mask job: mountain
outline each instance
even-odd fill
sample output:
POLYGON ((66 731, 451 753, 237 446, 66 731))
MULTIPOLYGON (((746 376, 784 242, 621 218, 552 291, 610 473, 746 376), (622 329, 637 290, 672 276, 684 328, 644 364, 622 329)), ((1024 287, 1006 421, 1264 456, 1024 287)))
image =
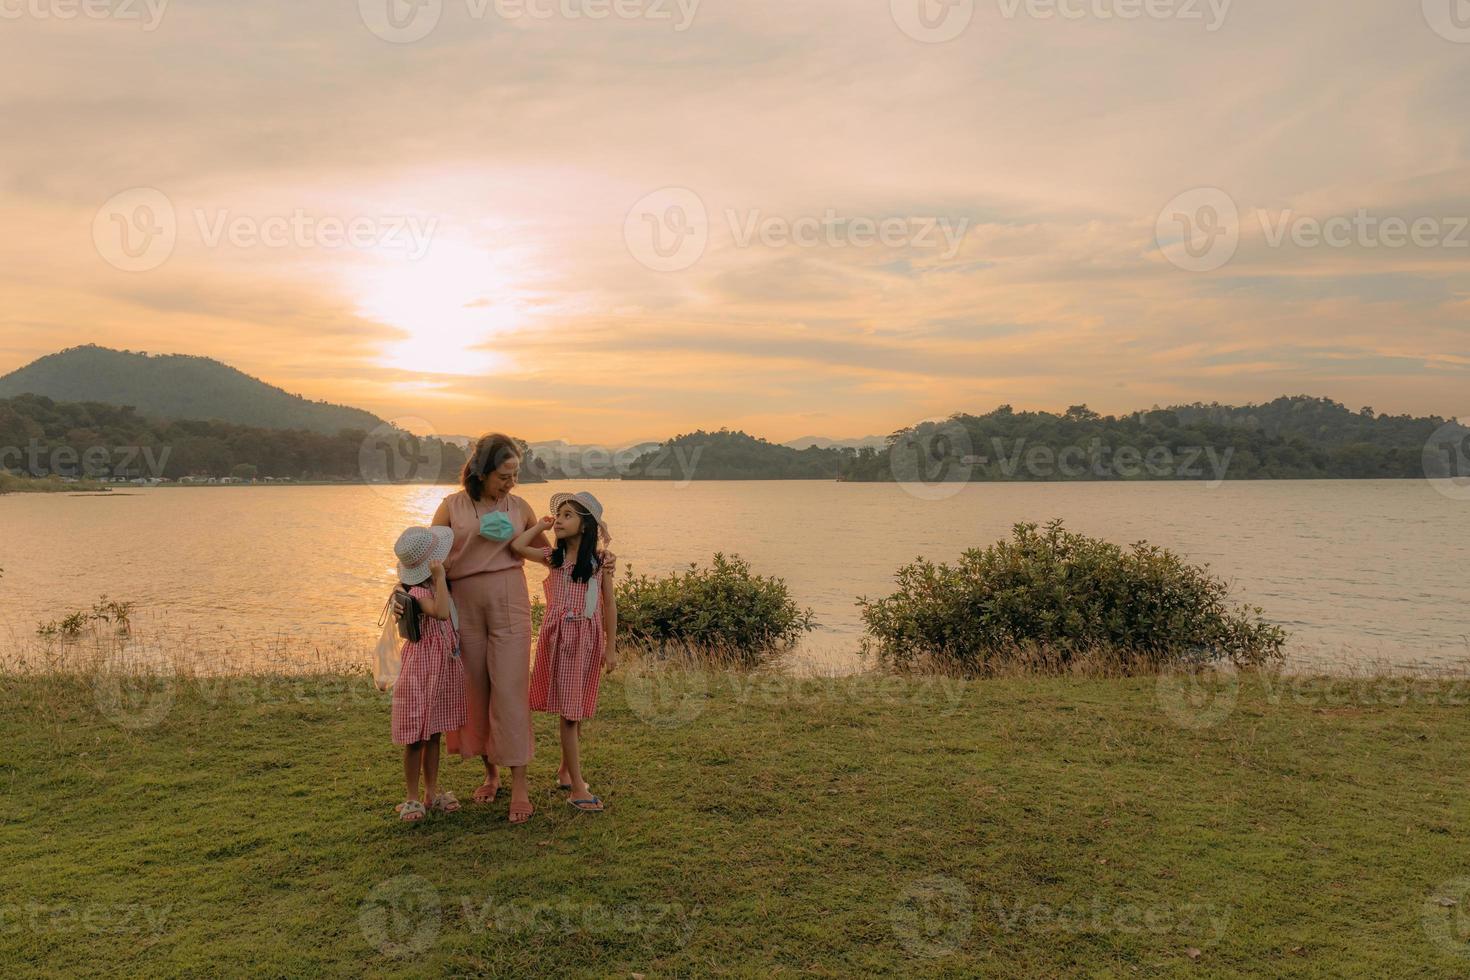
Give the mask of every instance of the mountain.
POLYGON ((945 420, 932 420, 896 433, 892 446, 879 451, 857 450, 845 480, 913 484, 994 481, 1113 480, 1412 479, 1470 476, 1470 429, 1439 417, 1392 416, 1364 407, 1356 412, 1328 398, 1298 395, 1242 406, 1194 403, 1106 417, 1078 404, 1061 413, 1018 411, 1005 404, 984 415, 957 414, 945 420))
POLYGON ((0 467, 29 477, 62 476, 94 478, 160 480, 213 479, 417 483, 455 484, 466 457, 458 446, 394 431, 365 438, 361 430, 343 429, 335 433, 259 428, 218 421, 191 419, 171 420, 140 415, 134 408, 97 402, 58 402, 44 395, 25 394, 0 401, 0 448, 0 467))
POLYGON ((677 436, 639 457, 626 468, 623 479, 674 480, 836 479, 846 471, 856 452, 852 450, 813 448, 798 450, 751 436, 743 432, 722 429, 716 432, 699 431, 677 436))
POLYGON ((594 444, 573 444, 561 439, 530 443, 530 450, 547 466, 546 475, 552 479, 576 479, 580 478, 607 479, 620 477, 641 456, 659 446, 659 442, 647 442, 617 446, 594 444))
POLYGON ((123 351, 88 344, 45 356, 0 378, 0 399, 31 393, 62 402, 91 402, 134 406, 141 416, 163 419, 199 419, 267 429, 296 429, 332 435, 344 429, 373 430, 384 422, 365 410, 306 399, 268 384, 216 360, 199 356, 123 351))
POLYGON ((786 441, 781 445, 800 450, 815 447, 823 449, 858 449, 867 448, 882 449, 887 445, 888 437, 875 435, 860 438, 836 439, 820 436, 806 436, 786 441))

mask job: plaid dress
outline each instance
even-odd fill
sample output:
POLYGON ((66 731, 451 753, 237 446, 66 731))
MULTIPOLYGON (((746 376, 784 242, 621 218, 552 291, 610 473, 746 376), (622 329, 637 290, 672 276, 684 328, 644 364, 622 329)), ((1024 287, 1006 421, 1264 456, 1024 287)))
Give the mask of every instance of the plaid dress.
MULTIPOLYGON (((532 710, 558 714, 571 721, 593 717, 596 708, 606 641, 601 605, 592 620, 584 617, 587 589, 601 586, 600 570, 586 583, 575 583, 571 577, 573 563, 569 555, 563 568, 550 568, 544 584, 546 610, 537 640, 535 659, 530 685, 530 702, 532 710)), ((544 548, 543 552, 549 562, 552 548, 544 548)))
MULTIPOLYGON (((458 730, 465 725, 465 681, 462 660, 453 656, 458 642, 451 622, 422 615, 420 619, 420 640, 416 643, 405 641, 401 653, 401 671, 393 689, 391 724, 393 743, 403 745, 423 741, 435 734, 458 730)), ((421 601, 432 599, 433 592, 426 586, 417 584, 408 590, 413 597, 421 601)))

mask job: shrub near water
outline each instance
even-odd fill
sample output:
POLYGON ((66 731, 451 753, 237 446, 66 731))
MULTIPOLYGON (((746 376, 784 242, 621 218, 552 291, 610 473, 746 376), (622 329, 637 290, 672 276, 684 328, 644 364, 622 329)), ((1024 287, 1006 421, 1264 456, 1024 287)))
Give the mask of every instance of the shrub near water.
POLYGON ((1105 541, 1066 531, 1059 520, 1039 530, 1036 524, 1015 524, 1012 537, 983 549, 967 549, 955 566, 918 560, 898 569, 898 591, 884 598, 858 600, 869 637, 864 644, 886 665, 901 669, 935 669, 975 676, 1009 668, 1067 669, 1086 658, 1091 665, 1128 671, 1167 663, 1227 659, 1238 665, 1259 664, 1281 655, 1286 633, 1278 627, 1260 620, 1260 608, 1230 605, 1227 586, 1202 567, 1188 564, 1169 551, 1140 541, 1127 550, 1105 541))
POLYGON ((750 665, 790 645, 814 626, 811 611, 795 604, 783 579, 753 574, 744 559, 716 553, 711 567, 702 569, 691 563, 689 570, 660 577, 632 576, 619 582, 617 592, 619 637, 641 647, 662 649, 671 644, 709 656, 723 656, 750 665))

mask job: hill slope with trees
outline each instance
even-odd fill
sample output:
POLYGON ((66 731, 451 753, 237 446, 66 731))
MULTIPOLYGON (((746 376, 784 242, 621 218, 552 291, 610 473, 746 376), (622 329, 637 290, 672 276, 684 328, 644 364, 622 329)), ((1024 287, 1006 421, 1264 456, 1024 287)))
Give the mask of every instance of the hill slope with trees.
POLYGON ((384 421, 365 410, 302 398, 207 357, 122 351, 89 344, 48 355, 0 378, 0 399, 27 394, 43 395, 58 402, 97 402, 118 406, 133 406, 140 415, 164 419, 202 419, 270 429, 296 429, 332 435, 349 428, 370 431, 384 421))

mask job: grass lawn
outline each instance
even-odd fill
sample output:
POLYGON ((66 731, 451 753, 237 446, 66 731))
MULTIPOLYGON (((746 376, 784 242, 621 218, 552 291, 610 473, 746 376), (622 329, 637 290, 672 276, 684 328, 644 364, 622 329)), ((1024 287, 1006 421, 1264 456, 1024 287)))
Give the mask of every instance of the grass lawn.
POLYGON ((6 472, 0 472, 0 494, 16 492, 25 493, 65 493, 105 491, 111 488, 96 480, 80 480, 68 483, 56 477, 25 477, 6 472))
MULTIPOLYGON (((1465 688, 1417 687, 1405 704, 1379 684, 1285 688, 1250 676, 1196 708, 1149 680, 805 681, 696 674, 657 684, 635 674, 609 682, 585 749, 591 781, 610 806, 601 816, 574 813, 555 790, 554 720, 539 717, 531 824, 507 826, 505 793, 495 804, 405 827, 390 810, 401 797, 399 754, 389 741, 388 702, 361 679, 244 679, 180 683, 140 692, 72 678, 2 678, 5 805, 0 818, 0 971, 4 975, 505 975, 906 974, 970 976, 1464 976, 1470 973, 1470 716, 1465 688)), ((476 766, 447 761, 445 783, 468 801, 476 766)))

